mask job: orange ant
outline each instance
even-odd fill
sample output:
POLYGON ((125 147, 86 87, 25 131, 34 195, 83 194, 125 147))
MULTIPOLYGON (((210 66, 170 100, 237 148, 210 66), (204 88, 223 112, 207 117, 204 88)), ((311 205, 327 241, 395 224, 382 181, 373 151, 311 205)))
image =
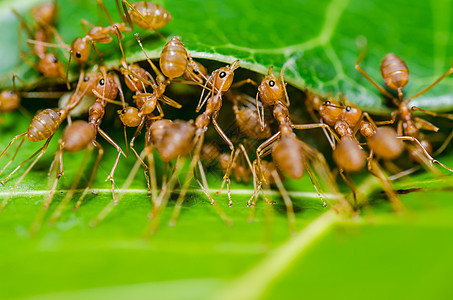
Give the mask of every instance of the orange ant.
MULTIPOLYGON (((259 146, 256 151, 258 169, 261 170, 261 159, 268 154, 272 153, 273 160, 277 167, 290 177, 296 179, 301 178, 305 170, 307 170, 313 185, 324 205, 326 205, 321 195, 319 185, 308 162, 309 161, 317 163, 325 169, 323 173, 328 175, 327 166, 324 158, 321 153, 299 140, 293 132, 293 129, 309 129, 322 128, 331 131, 328 125, 321 123, 294 125, 290 119, 288 107, 290 103, 286 90, 286 84, 283 78, 284 68, 281 72, 279 81, 273 73, 273 67, 270 67, 269 71, 260 84, 256 98, 256 105, 259 116, 261 128, 264 128, 264 108, 259 106, 258 98, 265 105, 269 105, 273 107, 273 114, 275 119, 279 125, 279 131, 259 146)), ((263 181, 260 177, 257 188, 252 198, 256 198, 258 190, 260 189, 263 181)))
POLYGON ((357 106, 350 104, 340 106, 338 102, 333 99, 329 99, 318 109, 321 117, 321 121, 332 127, 341 136, 340 140, 332 131, 331 133, 338 142, 338 145, 331 144, 333 150, 333 158, 338 167, 339 172, 342 178, 352 191, 356 211, 358 209, 357 194, 349 174, 357 172, 363 169, 365 165, 365 161, 368 160, 367 167, 369 172, 378 178, 381 182, 387 195, 397 211, 402 210, 402 204, 394 192, 389 181, 377 163, 373 159, 374 155, 384 159, 390 160, 398 157, 401 153, 403 148, 403 144, 401 140, 396 138, 396 132, 390 128, 378 128, 367 113, 360 110, 357 106), (355 136, 358 130, 367 138, 370 153, 367 159, 366 156, 355 136), (367 118, 369 122, 362 122, 363 118, 367 118))
MULTIPOLYGON (((404 61, 397 55, 390 53, 385 56, 381 63, 380 68, 381 74, 385 84, 391 90, 397 91, 398 100, 392 94, 373 79, 361 68, 359 64, 366 57, 363 51, 357 61, 355 67, 359 72, 385 96, 391 99, 398 108, 392 114, 392 119, 389 121, 379 122, 379 124, 393 124, 399 118, 397 125, 397 130, 398 136, 404 136, 404 139, 415 143, 423 149, 423 155, 429 160, 430 164, 435 163, 452 172, 452 170, 435 160, 430 156, 432 147, 429 141, 423 138, 419 129, 434 131, 438 131, 438 128, 424 119, 413 116, 413 111, 420 111, 433 116, 440 116, 452 119, 451 115, 445 114, 439 114, 422 109, 415 106, 409 107, 411 101, 427 92, 436 85, 453 72, 453 66, 432 83, 405 100, 403 90, 409 80, 409 71, 404 61)), ((441 148, 446 147, 443 144, 441 148)))
MULTIPOLYGON (((133 4, 130 3, 126 0, 122 0, 122 5, 124 14, 120 13, 122 19, 129 24, 132 29, 134 24, 143 29, 148 30, 152 30, 162 38, 165 39, 157 30, 164 27, 171 21, 172 17, 166 9, 160 5, 149 1, 140 1, 133 4)), ((119 0, 116 0, 116 4, 119 11, 121 10, 119 4, 119 0)))
POLYGON ((80 87, 82 82, 83 73, 80 73, 79 82, 76 90, 65 107, 57 109, 45 109, 39 112, 34 116, 29 125, 28 130, 14 137, 5 149, 0 155, 0 158, 4 156, 8 149, 13 145, 15 141, 22 138, 20 143, 11 159, 0 172, 1 175, 4 171, 14 160, 21 147, 27 138, 31 142, 36 142, 45 141, 44 145, 12 171, 1 183, 2 185, 25 164, 36 156, 36 157, 15 184, 9 195, 0 205, 0 211, 5 207, 14 191, 20 183, 45 153, 51 140, 63 121, 68 117, 71 110, 77 106, 85 93, 85 90, 81 91, 80 87))

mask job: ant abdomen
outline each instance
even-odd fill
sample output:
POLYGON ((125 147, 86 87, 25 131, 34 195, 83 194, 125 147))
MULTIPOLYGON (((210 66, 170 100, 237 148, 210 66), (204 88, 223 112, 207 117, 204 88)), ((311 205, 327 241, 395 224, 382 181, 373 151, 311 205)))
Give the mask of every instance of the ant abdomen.
POLYGON ((398 135, 394 129, 390 127, 378 127, 375 134, 367 138, 367 143, 370 149, 373 150, 376 156, 385 159, 389 160, 393 159, 397 157, 402 153, 404 149, 404 145, 403 141, 397 138, 398 135))
POLYGON ((249 137, 258 139, 262 139, 267 138, 271 136, 270 128, 267 122, 264 122, 264 126, 263 130, 261 129, 258 114, 256 111, 249 108, 244 108, 236 111, 236 121, 241 132, 249 137))
POLYGON ((188 57, 187 51, 184 45, 181 41, 180 37, 176 36, 167 42, 161 53, 160 60, 160 67, 163 74, 167 77, 171 79, 179 77, 183 75, 186 70, 188 57))
POLYGON ((60 114, 56 111, 52 109, 46 109, 41 111, 34 116, 30 123, 28 130, 28 140, 32 142, 37 142, 42 141, 52 136, 58 129, 61 123, 61 118, 60 114))
POLYGON ((152 123, 148 130, 149 142, 155 145, 158 145, 161 141, 163 137, 166 130, 171 126, 173 122, 171 120, 165 119, 161 119, 152 123))
POLYGON ((158 4, 148 1, 141 1, 133 4, 135 9, 129 9, 128 12, 134 24, 143 29, 154 30, 160 29, 165 26, 170 22, 172 18, 169 12, 165 8, 158 4))
POLYGON ((5 90, 0 93, 0 112, 11 112, 15 110, 19 107, 21 99, 19 95, 12 90, 5 90))
POLYGON ((77 120, 70 125, 65 128, 62 139, 64 144, 65 151, 74 152, 80 151, 87 148, 88 146, 96 136, 96 130, 94 126, 85 121, 81 120, 77 120))
POLYGON ((387 87, 394 90, 402 89, 408 82, 409 78, 409 71, 405 62, 398 56, 392 53, 388 53, 384 58, 381 63, 380 68, 381 74, 384 80, 387 87))
POLYGON ((364 166, 365 162, 365 155, 364 153, 358 144, 352 137, 348 136, 344 136, 340 141, 337 146, 333 153, 333 158, 339 168, 344 170, 347 172, 357 172, 361 170, 364 166))
POLYGON ((272 152, 272 156, 273 160, 278 168, 284 173, 290 177, 294 179, 298 179, 302 177, 304 173, 304 166, 305 158, 303 154, 303 147, 300 141, 293 135, 284 136, 273 145, 272 152))
POLYGON ((45 3, 37 6, 32 9, 31 14, 33 18, 36 22, 42 26, 47 25, 52 25, 55 23, 56 13, 56 7, 53 1, 49 3, 45 3))
POLYGON ((192 148, 192 143, 195 133, 195 128, 192 122, 176 121, 165 130, 161 140, 156 146, 163 160, 167 162, 172 160, 179 156, 187 154, 192 148))

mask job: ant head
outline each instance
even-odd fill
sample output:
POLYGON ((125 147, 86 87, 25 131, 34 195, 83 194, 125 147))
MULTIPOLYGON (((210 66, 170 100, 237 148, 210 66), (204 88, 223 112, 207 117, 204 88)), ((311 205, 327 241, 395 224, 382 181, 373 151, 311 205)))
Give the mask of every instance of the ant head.
POLYGON ((184 73, 184 78, 187 80, 197 82, 201 84, 206 80, 207 76, 207 71, 205 67, 200 63, 196 62, 191 59, 189 59, 186 69, 184 73))
POLYGON ((36 22, 42 26, 52 26, 55 24, 56 12, 56 5, 52 2, 50 3, 45 3, 37 6, 32 9, 31 14, 33 18, 36 22))
POLYGON ((117 111, 119 115, 120 119, 123 124, 124 125, 128 127, 138 127, 141 122, 141 117, 139 117, 137 108, 130 106, 129 106, 125 108, 117 111))
POLYGON ((65 75, 63 68, 58 59, 55 55, 51 53, 47 53, 41 58, 40 59, 37 65, 37 69, 46 77, 51 78, 55 78, 64 77, 65 75))
POLYGON ((334 126, 335 124, 339 119, 342 113, 342 108, 339 103, 339 102, 332 98, 329 98, 328 100, 323 103, 320 107, 319 112, 321 116, 321 117, 325 123, 331 126, 334 126))
POLYGON ((108 99, 115 100, 117 97, 119 91, 117 83, 115 82, 114 75, 109 73, 105 77, 102 75, 98 75, 96 83, 95 81, 94 89, 98 94, 108 99))
POLYGON ((84 75, 81 79, 80 84, 79 82, 80 90, 80 91, 84 91, 86 95, 90 96, 94 96, 94 94, 92 92, 95 86, 97 81, 98 75, 96 72, 93 72, 85 74, 84 75))
POLYGON ((224 92, 228 91, 233 81, 234 73, 235 70, 239 67, 238 60, 234 61, 230 66, 220 68, 213 72, 212 76, 213 80, 213 87, 219 92, 224 92))
POLYGON ((9 112, 13 111, 19 107, 20 103, 20 96, 12 90, 5 90, 0 93, 0 112, 9 112))
POLYGON ((342 116, 342 120, 346 122, 351 128, 355 127, 357 123, 360 119, 362 114, 362 111, 356 106, 352 104, 345 104, 347 105, 343 107, 342 116))
POLYGON ((278 101, 284 99, 285 95, 283 84, 273 73, 273 67, 270 67, 268 74, 263 79, 260 84, 258 88, 258 93, 261 100, 265 105, 274 105, 278 101))
POLYGON ((78 63, 83 63, 87 62, 88 59, 90 54, 90 45, 83 38, 79 37, 73 40, 71 47, 71 54, 78 63))

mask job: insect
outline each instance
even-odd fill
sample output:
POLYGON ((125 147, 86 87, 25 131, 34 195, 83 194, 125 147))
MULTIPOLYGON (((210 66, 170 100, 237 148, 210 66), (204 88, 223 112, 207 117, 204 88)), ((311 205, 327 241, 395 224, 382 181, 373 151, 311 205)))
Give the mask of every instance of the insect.
MULTIPOLYGON (((57 10, 57 5, 56 0, 48 3, 44 3, 35 7, 31 11, 31 15, 34 22, 32 26, 29 26, 22 15, 13 8, 12 7, 12 11, 20 21, 19 25, 18 46, 19 52, 22 53, 22 30, 25 30, 30 39, 37 40, 43 42, 49 42, 51 38, 55 33, 54 27, 56 18, 57 10)), ((46 52, 47 48, 42 45, 34 45, 31 49, 35 55, 39 57, 43 56, 46 52)), ((55 36, 58 38, 60 36, 55 36)))
POLYGON ((34 116, 29 125, 28 130, 14 137, 5 149, 0 155, 0 158, 4 156, 8 149, 13 145, 16 140, 22 139, 14 154, 9 161, 0 172, 1 175, 4 171, 14 160, 21 147, 27 138, 31 142, 36 142, 45 141, 44 145, 28 158, 16 167, 1 183, 2 185, 15 173, 23 166, 34 157, 37 156, 15 184, 8 195, 0 205, 0 211, 5 207, 14 191, 20 183, 44 154, 52 138, 62 123, 68 116, 71 110, 78 105, 85 92, 80 90, 80 83, 82 82, 83 74, 82 72, 79 78, 78 87, 71 98, 68 103, 64 108, 54 109, 45 109, 39 112, 34 116))
MULTIPOLYGON (((169 12, 165 8, 158 4, 154 3, 150 1, 140 1, 133 4, 126 0, 122 0, 122 5, 124 14, 120 14, 123 20, 128 23, 131 28, 132 28, 134 24, 143 29, 152 30, 162 38, 165 39, 157 30, 163 28, 170 22, 172 18, 169 12)), ((116 4, 119 11, 120 9, 119 0, 116 0, 116 4)))
MULTIPOLYGON (((305 129, 324 128, 330 131, 329 125, 321 123, 294 125, 290 119, 288 107, 290 103, 286 90, 285 83, 283 77, 284 69, 280 75, 280 81, 273 73, 273 67, 271 67, 258 88, 258 92, 256 97, 257 109, 259 116, 261 128, 264 128, 264 109, 258 105, 258 98, 265 105, 270 105, 273 109, 273 115, 279 126, 279 131, 272 136, 260 145, 256 151, 258 168, 261 169, 261 159, 265 156, 272 153, 273 160, 277 167, 287 175, 292 178, 296 179, 301 178, 305 170, 307 170, 313 185, 324 205, 326 205, 320 192, 318 185, 308 161, 312 161, 327 168, 325 160, 321 153, 312 148, 298 139, 293 132, 293 129, 305 129)), ((258 187, 263 183, 261 178, 258 187)))
POLYGON ((424 94, 453 72, 453 66, 432 83, 410 97, 405 99, 403 89, 407 84, 409 80, 409 71, 405 62, 398 56, 392 53, 387 54, 382 61, 380 67, 381 74, 385 84, 390 89, 396 91, 398 95, 398 99, 368 75, 359 65, 365 56, 363 51, 357 61, 355 67, 359 72, 385 96, 393 101, 397 108, 392 114, 392 120, 385 122, 380 122, 380 124, 394 124, 398 118, 397 127, 398 136, 405 136, 405 140, 412 141, 423 148, 422 154, 428 159, 430 164, 435 163, 450 171, 453 171, 430 156, 432 147, 429 141, 421 134, 420 129, 432 131, 438 131, 437 127, 422 118, 416 117, 412 114, 415 111, 420 111, 430 115, 451 118, 451 116, 444 114, 437 114, 414 106, 410 107, 410 102, 414 99, 424 94))

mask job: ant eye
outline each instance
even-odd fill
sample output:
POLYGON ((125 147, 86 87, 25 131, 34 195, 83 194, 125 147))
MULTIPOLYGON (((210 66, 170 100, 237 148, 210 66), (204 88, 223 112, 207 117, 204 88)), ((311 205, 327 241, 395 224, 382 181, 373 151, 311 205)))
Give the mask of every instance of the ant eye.
POLYGON ((269 86, 273 87, 275 85, 275 81, 271 80, 270 82, 269 80, 269 86))
POLYGON ((104 79, 100 79, 99 84, 103 86, 105 83, 104 79))
POLYGON ((76 56, 77 58, 81 58, 81 56, 82 56, 80 52, 76 52, 76 56))
POLYGON ((226 76, 226 72, 222 71, 219 75, 220 78, 224 78, 226 76))
POLYGON ((55 64, 56 63, 58 62, 58 59, 54 56, 53 55, 52 60, 55 64))
POLYGON ((201 74, 197 71, 199 70, 193 69, 193 73, 196 75, 197 75, 201 74))
POLYGON ((324 105, 325 104, 326 105, 330 105, 332 103, 329 101, 325 101, 324 105))
POLYGON ((346 108, 346 111, 349 111, 347 112, 351 111, 351 107, 350 106, 346 106, 345 110, 346 108))
POLYGON ((10 95, 14 95, 15 94, 13 90, 11 90, 9 91, 10 95))
POLYGON ((85 82, 89 81, 89 77, 87 76, 84 77, 84 82, 85 82))
POLYGON ((124 109, 120 112, 123 114, 125 114, 126 113, 126 109, 124 109))

